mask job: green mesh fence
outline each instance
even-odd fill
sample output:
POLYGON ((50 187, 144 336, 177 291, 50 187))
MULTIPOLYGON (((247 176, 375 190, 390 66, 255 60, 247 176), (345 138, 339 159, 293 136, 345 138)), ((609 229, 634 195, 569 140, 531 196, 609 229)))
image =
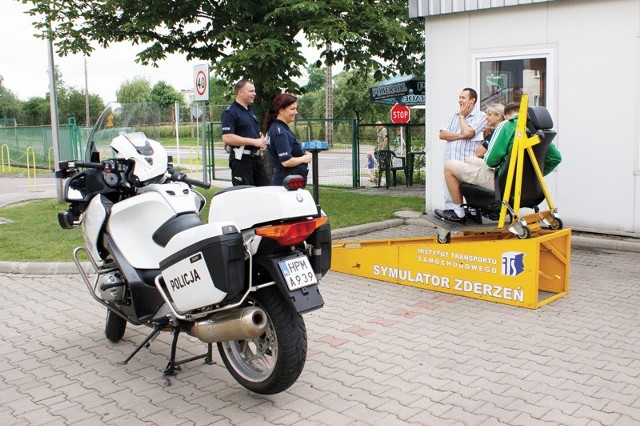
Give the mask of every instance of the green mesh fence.
MULTIPOLYGON (((36 126, 34 127, 0 127, 0 146, 1 150, 0 161, 0 172, 5 165, 5 173, 8 166, 24 167, 28 165, 40 169, 55 169, 55 163, 51 126, 36 126)), ((60 159, 71 159, 82 158, 85 142, 90 129, 72 125, 62 125, 59 129, 60 159)))

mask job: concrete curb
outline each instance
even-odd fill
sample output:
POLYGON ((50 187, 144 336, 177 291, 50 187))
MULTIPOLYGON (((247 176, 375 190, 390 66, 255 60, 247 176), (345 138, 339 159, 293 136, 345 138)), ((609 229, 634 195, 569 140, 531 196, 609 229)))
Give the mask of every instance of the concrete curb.
POLYGON ((361 235, 368 233, 396 227, 405 224, 405 220, 400 218, 396 219, 391 219, 379 222, 376 222, 358 225, 332 230, 332 238, 333 240, 361 235))
POLYGON ((48 275, 53 274, 57 275, 74 274, 78 273, 75 263, 71 262, 14 262, 0 261, 0 273, 20 274, 39 275, 48 275))
MULTIPOLYGON (((78 272, 74 262, 12 262, 0 261, 0 273, 40 275, 57 274, 74 274, 78 272)), ((332 230, 332 239, 337 240, 356 236, 404 225, 423 226, 435 230, 434 226, 425 220, 414 217, 405 217, 358 225, 332 230)), ((599 249, 617 251, 635 252, 640 253, 640 242, 600 237, 590 237, 578 235, 572 235, 572 248, 587 249, 599 249)))

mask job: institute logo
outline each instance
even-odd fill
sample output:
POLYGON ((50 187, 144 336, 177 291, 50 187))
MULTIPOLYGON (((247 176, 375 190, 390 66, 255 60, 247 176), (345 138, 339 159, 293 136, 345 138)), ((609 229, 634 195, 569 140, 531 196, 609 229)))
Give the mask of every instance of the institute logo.
POLYGON ((501 267, 502 275, 511 276, 516 276, 524 271, 524 253, 520 252, 506 252, 502 254, 502 263, 501 267))

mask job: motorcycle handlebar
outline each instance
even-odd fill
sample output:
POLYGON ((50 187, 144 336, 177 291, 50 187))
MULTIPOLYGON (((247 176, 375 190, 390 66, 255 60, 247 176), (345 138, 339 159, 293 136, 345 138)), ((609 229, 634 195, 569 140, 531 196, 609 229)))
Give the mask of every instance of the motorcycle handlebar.
POLYGON ((184 174, 174 169, 168 169, 171 180, 187 183, 189 185, 196 186, 200 187, 204 189, 208 189, 212 186, 210 183, 206 183, 201 181, 189 178, 184 174))
POLYGON ((76 167, 88 168, 97 169, 99 170, 104 168, 105 166, 104 162, 95 163, 93 162, 75 162, 76 167))

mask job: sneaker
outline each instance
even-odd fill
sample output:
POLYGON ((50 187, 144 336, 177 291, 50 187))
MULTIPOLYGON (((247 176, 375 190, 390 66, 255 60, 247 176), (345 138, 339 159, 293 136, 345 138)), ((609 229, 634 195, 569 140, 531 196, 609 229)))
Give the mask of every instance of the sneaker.
POLYGON ((472 222, 476 224, 482 224, 482 216, 478 210, 474 208, 467 208, 469 207, 465 208, 465 217, 472 222))
POLYGON ((466 221, 466 217, 459 217, 455 212, 453 209, 450 209, 444 210, 437 209, 433 212, 439 217, 445 220, 454 222, 463 223, 466 221))

